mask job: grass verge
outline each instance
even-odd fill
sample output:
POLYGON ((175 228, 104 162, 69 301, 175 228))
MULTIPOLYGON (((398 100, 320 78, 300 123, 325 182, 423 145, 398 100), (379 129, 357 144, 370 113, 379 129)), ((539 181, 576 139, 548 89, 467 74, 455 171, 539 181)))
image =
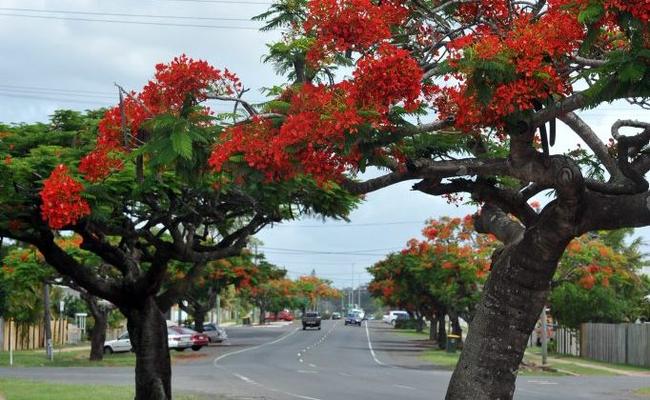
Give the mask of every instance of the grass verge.
POLYGON ((645 398, 650 398, 650 387, 644 387, 634 391, 634 394, 645 398))
MULTIPOLYGON (((0 378, 0 396, 2 396, 7 400, 76 400, 86 398, 92 393, 92 400, 132 400, 134 396, 134 391, 132 387, 122 386, 96 385, 81 385, 49 383, 24 379, 14 379, 0 378)), ((180 400, 202 400, 207 398, 196 395, 184 394, 176 394, 174 398, 180 400)))
MULTIPOLYGON (((129 352, 123 353, 105 354, 103 361, 88 361, 89 350, 75 350, 60 352, 55 351, 53 362, 47 359, 44 350, 16 351, 13 355, 13 365, 16 367, 130 367, 135 366, 135 355, 129 352)), ((169 354, 171 354, 172 363, 187 361, 198 358, 206 356, 200 352, 187 351, 182 353, 173 351, 169 354)), ((9 352, 0 352, 0 366, 3 367, 9 366, 9 352)))

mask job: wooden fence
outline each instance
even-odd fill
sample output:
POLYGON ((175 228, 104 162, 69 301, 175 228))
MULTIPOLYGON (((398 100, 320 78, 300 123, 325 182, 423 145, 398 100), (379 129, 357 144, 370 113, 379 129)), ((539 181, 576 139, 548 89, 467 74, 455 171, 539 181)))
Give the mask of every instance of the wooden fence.
MULTIPOLYGON (((44 348, 45 340, 44 327, 40 325, 17 324, 12 320, 4 321, 3 328, 1 349, 8 352, 11 340, 11 347, 15 350, 26 350, 44 348)), ((52 342, 54 346, 65 344, 67 342, 68 328, 68 323, 65 319, 51 320, 52 337, 52 342)))
POLYGON ((650 324, 617 324, 587 323, 581 325, 580 336, 580 352, 581 356, 595 360, 613 363, 626 364, 645 367, 650 367, 650 324))
POLYGON ((580 331, 572 329, 562 327, 558 327, 554 333, 554 338, 556 346, 556 352, 559 354, 576 356, 580 356, 580 331))

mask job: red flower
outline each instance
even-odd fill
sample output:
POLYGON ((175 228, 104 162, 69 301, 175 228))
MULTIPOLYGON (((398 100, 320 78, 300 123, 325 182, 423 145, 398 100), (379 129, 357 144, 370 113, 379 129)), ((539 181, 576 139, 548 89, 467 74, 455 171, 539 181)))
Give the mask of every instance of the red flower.
POLYGON ((76 223, 81 218, 90 214, 91 210, 87 202, 81 196, 83 189, 83 185, 71 177, 66 166, 60 163, 53 171, 50 176, 44 181, 42 190, 40 194, 42 203, 41 210, 43 220, 48 222, 49 226, 53 229, 60 229, 68 225, 76 223))

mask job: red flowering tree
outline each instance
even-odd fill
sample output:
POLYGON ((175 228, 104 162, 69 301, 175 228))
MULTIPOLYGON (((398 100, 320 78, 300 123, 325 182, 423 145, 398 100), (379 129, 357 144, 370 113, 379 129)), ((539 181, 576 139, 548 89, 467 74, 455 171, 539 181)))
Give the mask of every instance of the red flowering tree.
POLYGON ((401 181, 419 179, 413 189, 458 200, 463 192, 484 205, 474 224, 479 232, 492 232, 505 246, 494 254, 492 268, 461 357, 448 389, 448 399, 512 399, 518 367, 529 335, 548 296, 551 281, 565 247, 574 238, 592 230, 650 225, 648 182, 643 177, 650 168, 650 158, 645 150, 650 141, 650 123, 620 120, 611 128, 612 139, 603 141, 580 116, 579 111, 617 100, 628 101, 641 110, 649 108, 650 83, 648 22, 650 6, 645 0, 535 0, 415 1, 330 0, 280 1, 265 15, 269 28, 280 27, 286 30, 280 42, 271 45, 269 59, 293 80, 268 107, 272 119, 259 118, 226 133, 227 142, 212 153, 211 166, 221 172, 233 156, 241 157, 251 174, 262 174, 271 181, 283 181, 305 172, 324 184, 333 180, 354 193, 367 193, 401 181), (551 155, 558 119, 566 125, 565 134, 576 136, 587 144, 587 149, 551 155), (354 175, 370 165, 388 170, 384 175, 361 183, 354 175), (539 211, 528 205, 529 199, 544 190, 552 190, 553 199, 539 211), (353 69, 348 77, 333 73, 339 65, 353 69), (265 147, 249 146, 258 140, 269 144, 265 147))
POLYGON ((450 317, 453 334, 462 335, 459 317, 470 322, 483 285, 489 272, 490 264, 490 254, 493 249, 494 239, 487 235, 479 235, 473 229, 472 216, 467 216, 462 220, 458 218, 442 218, 438 220, 429 220, 422 233, 426 240, 411 239, 403 251, 391 254, 367 270, 374 276, 368 287, 373 296, 380 298, 385 304, 409 311, 419 319, 426 318, 431 322, 430 339, 437 341, 439 346, 444 347, 446 342, 445 315, 450 317))
POLYGON ((597 322, 610 323, 633 322, 640 318, 645 318, 643 307, 644 298, 650 291, 650 279, 639 274, 639 269, 647 263, 644 255, 639 249, 640 243, 639 239, 627 245, 624 240, 629 232, 612 231, 612 232, 584 235, 573 240, 568 246, 561 260, 553 282, 553 287, 549 300, 552 315, 561 325, 576 329, 584 322, 597 322))
POLYGON ((298 174, 289 179, 271 182, 264 174, 247 174, 239 165, 244 161, 236 155, 227 159, 229 167, 217 172, 207 164, 211 154, 238 126, 263 119, 256 109, 239 99, 243 89, 237 77, 226 70, 219 70, 204 62, 181 56, 166 64, 157 64, 154 78, 139 92, 122 92, 120 104, 102 113, 89 113, 85 116, 62 114, 50 125, 0 127, 0 177, 0 236, 31 244, 44 256, 46 262, 81 288, 116 305, 127 318, 131 342, 136 356, 136 399, 169 399, 171 395, 171 372, 164 312, 203 276, 210 262, 239 255, 251 236, 267 224, 307 212, 343 218, 358 200, 334 184, 324 185, 312 176, 298 174), (56 231, 72 231, 82 239, 80 248, 102 259, 98 265, 76 257, 56 241, 56 231), (230 101, 238 107, 226 117, 212 114, 207 101, 230 101), (173 281, 173 265, 186 264, 185 279, 173 281), (108 267, 111 274, 98 273, 100 267, 108 267))
POLYGON ((168 284, 179 292, 178 304, 186 313, 192 317, 195 331, 202 332, 206 314, 217 306, 217 297, 223 290, 232 285, 238 291, 249 288, 267 278, 260 275, 260 269, 255 264, 251 253, 244 250, 241 255, 209 262, 203 270, 202 275, 198 279, 188 278, 187 274, 191 269, 191 265, 183 264, 177 265, 168 284))

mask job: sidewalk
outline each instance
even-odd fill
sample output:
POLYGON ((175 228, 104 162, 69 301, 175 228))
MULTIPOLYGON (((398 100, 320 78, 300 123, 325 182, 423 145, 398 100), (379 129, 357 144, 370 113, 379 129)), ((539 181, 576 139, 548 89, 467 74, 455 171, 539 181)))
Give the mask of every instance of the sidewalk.
MULTIPOLYGON (((614 366, 606 366, 590 362, 587 360, 583 360, 578 358, 572 359, 559 358, 551 356, 548 356, 547 364, 554 364, 575 365, 580 367, 602 371, 617 375, 637 377, 646 377, 650 378, 650 371, 635 371, 618 368, 614 366)), ((541 364, 541 357, 542 356, 528 352, 525 357, 533 360, 537 363, 541 364)), ((561 371, 561 368, 557 369, 561 371)))
POLYGON ((370 339, 374 350, 377 354, 378 359, 383 363, 393 366, 402 368, 424 370, 433 370, 448 371, 449 367, 435 365, 423 358, 424 351, 432 349, 432 344, 429 340, 397 334, 392 326, 379 321, 375 321, 368 324, 370 339))

